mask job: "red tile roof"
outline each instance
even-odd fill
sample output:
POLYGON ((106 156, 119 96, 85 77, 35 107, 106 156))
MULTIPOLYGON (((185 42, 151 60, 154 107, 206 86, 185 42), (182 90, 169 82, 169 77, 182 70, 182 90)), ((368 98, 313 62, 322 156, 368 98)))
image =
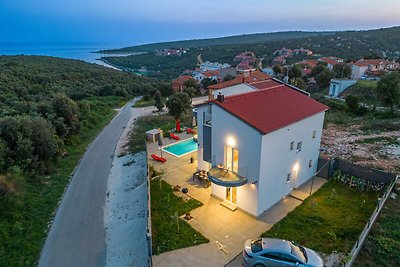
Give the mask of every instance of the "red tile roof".
POLYGON ((344 61, 338 58, 332 57, 322 57, 324 58, 320 58, 319 61, 326 62, 326 63, 331 65, 333 66, 335 65, 343 62, 344 61))
POLYGON ((235 85, 243 83, 251 83, 264 80, 271 79, 271 76, 267 74, 260 71, 253 71, 255 72, 251 72, 249 76, 245 77, 241 75, 231 80, 213 85, 209 86, 208 88, 212 90, 216 90, 221 89, 235 85))
POLYGON ((314 100, 307 96, 296 91, 285 85, 270 89, 260 90, 252 92, 230 96, 226 96, 224 103, 214 99, 212 102, 251 126, 263 134, 267 134, 316 114, 326 111, 329 107, 314 100))
POLYGON ((274 88, 279 86, 283 86, 285 85, 277 81, 270 79, 271 80, 260 81, 251 83, 249 84, 256 88, 260 90, 265 89, 269 89, 274 88))

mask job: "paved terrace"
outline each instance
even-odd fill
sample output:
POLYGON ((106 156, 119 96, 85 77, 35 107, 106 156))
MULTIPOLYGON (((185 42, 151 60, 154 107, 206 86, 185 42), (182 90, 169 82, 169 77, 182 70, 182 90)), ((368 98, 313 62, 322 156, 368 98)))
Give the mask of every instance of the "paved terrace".
MULTIPOLYGON (((197 152, 190 153, 179 158, 167 153, 163 152, 163 156, 167 159, 167 163, 159 163, 150 158, 150 155, 154 153, 160 155, 157 143, 147 143, 148 155, 148 163, 154 166, 156 170, 165 170, 164 179, 173 186, 178 185, 189 189, 188 195, 202 202, 204 205, 190 212, 194 219, 189 220, 190 225, 210 240, 209 243, 181 249, 160 254, 152 257, 154 266, 172 266, 176 267, 185 266, 195 266, 199 267, 204 266, 224 266, 234 258, 242 251, 245 240, 258 237, 302 203, 300 200, 289 196, 284 199, 257 219, 237 210, 233 212, 219 204, 220 200, 210 196, 211 192, 211 187, 207 188, 198 182, 192 180, 192 175, 197 169, 197 152), (196 159, 193 164, 189 163, 192 156, 196 159)), ((327 180, 316 177, 313 187, 313 192, 319 189, 327 180)), ((311 181, 296 190, 303 192, 303 195, 310 193, 311 181)), ((177 142, 166 138, 164 144, 171 144, 177 142)), ((190 135, 184 133, 179 135, 183 139, 191 137, 190 135)))

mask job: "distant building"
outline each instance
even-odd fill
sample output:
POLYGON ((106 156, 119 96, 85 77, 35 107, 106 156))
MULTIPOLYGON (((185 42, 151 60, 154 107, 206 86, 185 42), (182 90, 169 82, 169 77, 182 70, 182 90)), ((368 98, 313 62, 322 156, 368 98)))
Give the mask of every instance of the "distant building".
POLYGON ((241 53, 235 56, 234 61, 235 62, 243 62, 241 61, 253 62, 253 64, 256 60, 254 53, 250 52, 245 52, 241 53))
POLYGON ((301 48, 299 49, 294 49, 292 52, 293 55, 303 55, 310 56, 314 53, 312 51, 308 49, 301 48))
POLYGON ((315 67, 316 65, 317 67, 318 61, 319 60, 304 60, 297 63, 297 64, 309 66, 310 69, 311 67, 311 69, 315 67))
POLYGON ((178 49, 168 49, 158 50, 156 51, 156 55, 161 56, 181 56, 183 54, 187 53, 188 48, 182 48, 178 49))
POLYGON ((321 57, 323 58, 319 58, 318 61, 327 63, 327 67, 332 70, 334 65, 339 64, 345 62, 341 59, 336 57, 321 57))
POLYGON ((274 74, 274 72, 272 68, 268 67, 267 68, 263 68, 262 71, 262 72, 267 74, 271 76, 275 75, 274 74))
POLYGON ((183 92, 184 87, 184 83, 188 80, 192 79, 197 82, 193 77, 188 75, 183 75, 185 76, 181 76, 172 80, 172 87, 175 92, 183 92))
POLYGON ((280 56, 277 57, 272 60, 272 64, 275 65, 285 65, 286 63, 286 59, 284 57, 280 56))
POLYGON ((283 48, 276 50, 275 50, 273 54, 276 55, 280 56, 283 55, 289 55, 293 52, 292 51, 291 49, 288 49, 284 47, 283 48))
POLYGON ((238 74, 248 73, 256 70, 253 66, 246 62, 241 61, 243 62, 239 63, 236 67, 236 70, 238 74))
POLYGON ((231 66, 230 65, 226 63, 213 62, 207 61, 203 63, 199 65, 199 67, 202 72, 207 71, 214 70, 218 70, 223 68, 227 68, 231 66))
POLYGON ((356 80, 342 79, 333 79, 330 81, 329 96, 336 97, 338 97, 341 93, 349 87, 357 83, 357 81, 356 80))
POLYGON ((367 60, 362 59, 353 64, 351 64, 352 74, 352 78, 355 79, 361 79, 364 75, 365 77, 370 76, 380 76, 381 72, 384 71, 388 71, 395 70, 400 68, 400 64, 394 61, 392 61, 381 59, 365 59, 367 60))

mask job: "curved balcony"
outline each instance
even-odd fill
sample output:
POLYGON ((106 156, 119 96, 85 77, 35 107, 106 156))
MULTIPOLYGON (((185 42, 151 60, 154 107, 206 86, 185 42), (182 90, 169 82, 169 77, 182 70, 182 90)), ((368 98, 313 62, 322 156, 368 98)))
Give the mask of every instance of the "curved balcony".
POLYGON ((247 179, 243 177, 228 170, 216 167, 212 167, 208 172, 208 177, 211 182, 217 185, 228 187, 236 187, 244 185, 247 183, 247 179))

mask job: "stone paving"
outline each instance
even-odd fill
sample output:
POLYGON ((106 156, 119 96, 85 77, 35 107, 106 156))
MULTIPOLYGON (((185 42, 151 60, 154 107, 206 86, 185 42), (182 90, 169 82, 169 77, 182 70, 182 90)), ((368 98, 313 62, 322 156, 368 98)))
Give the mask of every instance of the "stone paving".
MULTIPOLYGON (((192 180, 192 174, 196 171, 197 161, 197 151, 178 158, 172 155, 165 153, 162 154, 168 161, 164 164, 155 161, 149 158, 149 165, 153 165, 156 170, 164 170, 164 180, 173 186, 177 185, 188 188, 188 195, 205 204, 191 212, 192 219, 188 222, 192 227, 201 233, 211 241, 209 243, 168 252, 153 256, 153 262, 154 266, 195 266, 199 267, 204 266, 224 266, 231 261, 241 253, 243 246, 245 240, 258 237, 303 202, 290 196, 284 199, 257 219, 246 214, 238 210, 232 211, 220 205, 221 201, 211 196, 211 190, 204 185, 192 180), (194 163, 190 163, 191 156, 195 159, 194 163)), ((148 157, 153 153, 160 155, 157 143, 148 143, 148 157)), ((327 180, 317 177, 314 182, 315 191, 324 184, 327 180)), ((311 182, 297 189, 309 194, 311 182)), ((186 134, 180 134, 181 138, 189 138, 190 136, 186 134)), ((174 142, 168 139, 165 141, 169 144, 174 142)))

